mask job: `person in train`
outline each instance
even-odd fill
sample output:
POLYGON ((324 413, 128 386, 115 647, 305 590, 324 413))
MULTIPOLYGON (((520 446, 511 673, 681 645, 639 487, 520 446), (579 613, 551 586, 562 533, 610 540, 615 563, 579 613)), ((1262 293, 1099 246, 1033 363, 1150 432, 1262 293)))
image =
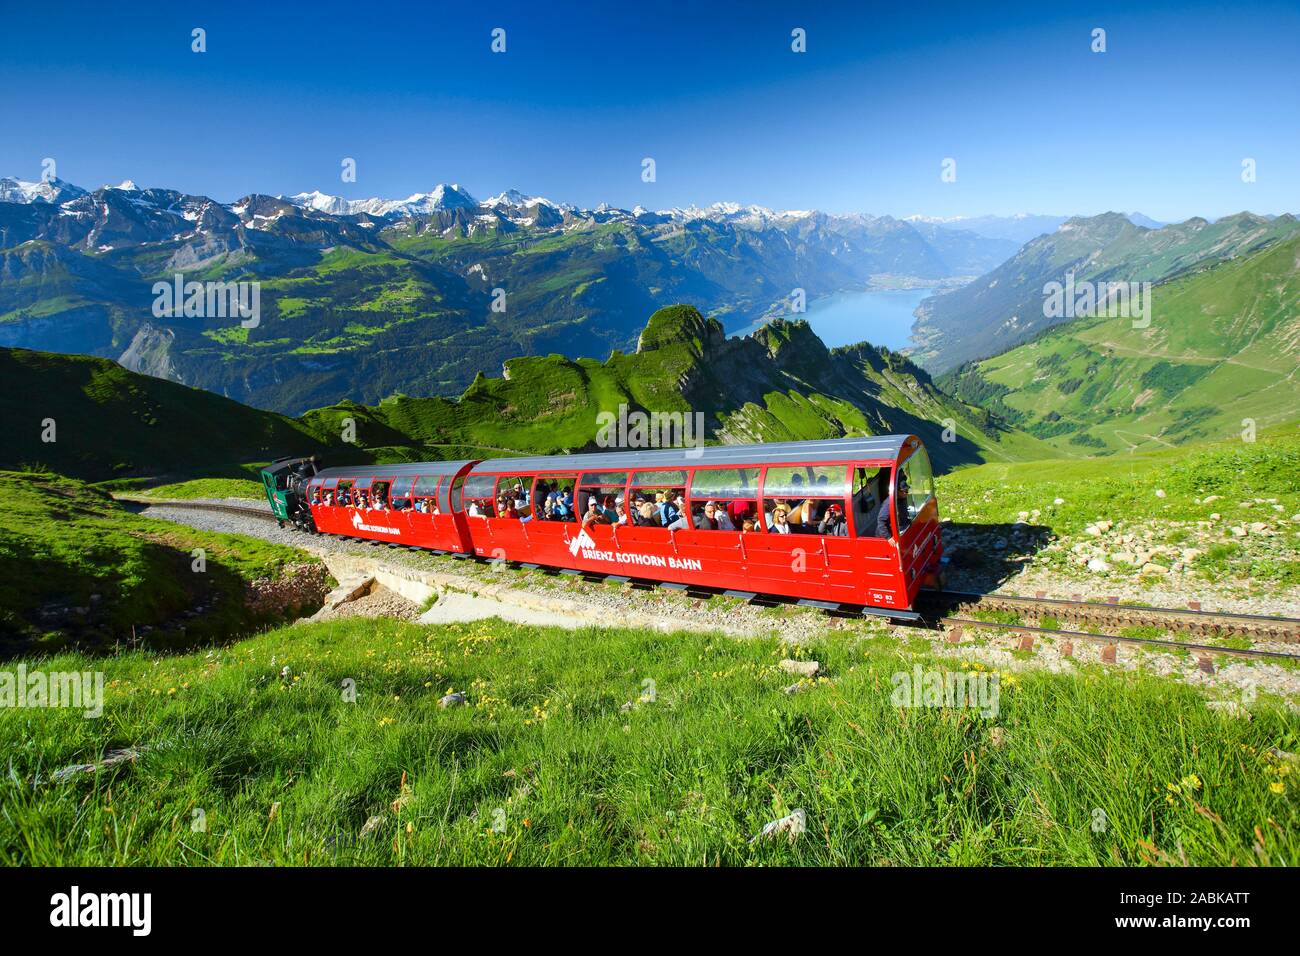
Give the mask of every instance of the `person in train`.
POLYGON ((619 524, 619 514, 616 505, 615 497, 611 495, 605 494, 601 500, 600 510, 605 519, 606 523, 613 525, 619 524))
POLYGON ((614 505, 614 509, 617 516, 617 524, 622 525, 626 525, 630 522, 629 513, 629 509, 624 495, 620 494, 615 498, 614 505))
POLYGON ((691 527, 690 517, 686 510, 684 494, 674 490, 666 507, 664 517, 667 522, 666 527, 670 530, 686 529, 691 527))
POLYGON ((842 505, 837 502, 832 502, 827 508, 817 527, 817 532, 822 535, 847 537, 847 524, 844 517, 842 505))
POLYGON ((750 517, 745 517, 742 522, 741 529, 742 533, 751 533, 760 530, 754 518, 750 517))
POLYGON ((642 499, 637 507, 636 513, 634 516, 634 522, 636 526, 645 527, 660 527, 660 522, 654 502, 642 499))
MULTIPOLYGON (((878 513, 876 529, 876 536, 887 538, 892 536, 892 529, 890 525, 890 515, 894 508, 895 495, 887 495, 884 500, 878 513)), ((897 478, 896 495, 905 503, 908 492, 906 476, 900 469, 897 478)), ((899 527, 900 537, 908 524, 907 509, 904 507, 897 510, 896 516, 899 527)))
POLYGON ((719 508, 715 502, 710 500, 705 503, 702 515, 697 523, 697 527, 703 530, 717 530, 734 531, 735 527, 724 509, 719 508))
POLYGON ((660 520, 664 527, 671 527, 682 517, 676 493, 668 492, 663 495, 662 506, 659 510, 660 520))
POLYGON ((789 512, 788 505, 784 502, 777 502, 771 514, 768 532, 776 534, 793 534, 789 521, 789 512))
POLYGON ((596 495, 590 495, 587 502, 588 506, 582 521, 582 528, 587 529, 596 525, 606 525, 610 523, 601 509, 598 501, 596 495))
POLYGON ((751 503, 744 499, 735 499, 730 502, 727 508, 728 515, 734 528, 739 528, 750 512, 751 503))

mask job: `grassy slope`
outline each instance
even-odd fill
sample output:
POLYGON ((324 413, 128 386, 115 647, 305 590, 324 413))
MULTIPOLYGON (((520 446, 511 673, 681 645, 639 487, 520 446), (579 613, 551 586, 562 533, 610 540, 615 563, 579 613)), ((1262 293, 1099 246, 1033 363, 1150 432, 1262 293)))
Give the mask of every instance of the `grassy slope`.
POLYGON ((1079 281, 1159 282, 1207 268, 1258 249, 1265 244, 1292 241, 1300 234, 1300 223, 1288 214, 1269 220, 1244 212, 1209 223, 1198 218, 1152 231, 1136 227, 1120 214, 1107 213, 1094 217, 1072 219, 1054 233, 1034 239, 996 269, 964 287, 929 300, 921 306, 922 316, 917 328, 917 359, 940 371, 1012 348, 1057 321, 1043 316, 1043 288, 1047 281, 1063 281, 1070 270, 1079 281))
POLYGON ((1296 418, 1300 402, 1300 238, 1155 288, 1150 328, 1132 329, 1132 319, 1080 319, 1049 332, 1036 340, 968 368, 944 384, 954 385, 957 394, 1005 412, 1018 424, 1067 453, 1148 449, 1196 439, 1233 436, 1251 419, 1260 427, 1296 418))
POLYGON ((131 640, 133 628, 154 628, 145 644, 152 647, 193 646, 205 641, 221 640, 268 621, 250 612, 243 603, 246 584, 256 578, 282 576, 287 565, 315 561, 300 551, 261 541, 188 529, 169 522, 147 519, 125 512, 103 493, 80 483, 51 475, 0 472, 0 497, 7 503, 0 511, 0 656, 19 651, 53 652, 76 640, 83 647, 100 649, 131 640), (197 548, 205 550, 206 572, 194 573, 192 552, 197 548), (210 607, 202 616, 181 618, 196 604, 210 607), (45 618, 39 613, 42 607, 59 610, 45 618))
POLYGON ((143 473, 224 469, 242 461, 266 460, 289 451, 307 454, 322 448, 322 443, 292 419, 244 406, 214 394, 128 371, 105 359, 0 348, 0 417, 7 429, 0 467, 45 466, 61 474, 99 479, 143 473), (55 420, 55 442, 42 441, 46 418, 55 420))
POLYGON ((1263 521, 1282 530, 1277 537, 1226 541, 1209 548, 1194 562, 1194 571, 1210 579, 1226 576, 1285 590, 1300 588, 1300 534, 1288 519, 1300 513, 1300 427, 1296 423, 1260 432, 1255 442, 1231 441, 1119 457, 986 464, 939 477, 937 487, 941 515, 958 523, 1011 524, 1022 512, 1039 511, 1030 523, 1046 527, 1057 537, 1077 536, 1095 520, 1122 520, 1155 525, 1171 545, 1178 543, 1182 522, 1210 521, 1214 513, 1222 516, 1211 525, 1225 531, 1230 525, 1263 521), (1280 512, 1258 499, 1273 499, 1282 507, 1280 512), (1203 502, 1216 494, 1218 501, 1203 502))
POLYGON ((195 479, 186 481, 153 486, 142 492, 143 496, 164 499, 241 498, 263 502, 267 501, 264 485, 259 481, 251 478, 247 479, 231 478, 229 479, 195 479))
MULTIPOLYGON (((435 627, 357 620, 272 631, 210 655, 178 656, 157 663, 136 653, 93 664, 106 670, 106 717, 89 721, 68 710, 0 711, 0 744, 11 756, 12 771, 0 781, 0 862, 7 864, 836 864, 1138 864, 1152 859, 1199 864, 1294 864, 1300 856, 1300 801, 1295 774, 1267 756, 1267 747, 1300 750, 1300 719, 1261 701, 1250 723, 1214 713, 1194 690, 1150 678, 1111 673, 1003 675, 998 714, 891 706, 892 675, 914 665, 890 648, 826 639, 811 649, 834 679, 791 697, 780 690, 792 680, 773 665, 788 651, 771 640, 591 629, 576 633, 487 622, 435 627), (128 745, 152 746, 138 761, 66 783, 31 786, 32 778, 128 745), (807 811, 808 831, 797 844, 748 842, 765 824, 797 807, 807 811), (437 700, 452 688, 468 693, 469 707, 440 710, 437 700), (623 714, 619 707, 640 695, 648 677, 657 698, 623 714), (357 702, 344 702, 339 687, 346 678, 356 680, 357 702), (203 810, 207 832, 192 832, 195 810, 203 810), (381 817, 368 839, 358 837, 370 817, 381 817)), ((49 660, 51 670, 91 667, 80 657, 49 660)))

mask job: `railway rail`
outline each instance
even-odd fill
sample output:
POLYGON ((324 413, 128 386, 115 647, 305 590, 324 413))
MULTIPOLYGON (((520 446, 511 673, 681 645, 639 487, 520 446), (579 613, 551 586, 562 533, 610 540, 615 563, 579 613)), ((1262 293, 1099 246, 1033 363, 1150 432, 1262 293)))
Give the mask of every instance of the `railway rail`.
POLYGON ((1184 609, 1119 603, 1116 598, 1104 602, 1085 600, 1080 596, 1069 599, 1051 598, 1040 592, 1033 597, 999 593, 928 591, 923 595, 928 605, 950 610, 955 607, 961 610, 1003 611, 1026 615, 1038 619, 1051 618, 1081 625, 1098 625, 1125 627, 1154 626, 1198 636, 1238 637, 1292 643, 1300 642, 1300 619, 1233 612, 1204 610, 1197 604, 1184 609))
POLYGON ((272 522, 276 521, 275 517, 264 508, 209 502, 195 501, 184 499, 162 499, 123 495, 115 495, 115 500, 126 504, 150 507, 164 507, 232 514, 272 522))
MULTIPOLYGON (((640 588, 671 588, 701 600, 723 595, 760 605, 791 604, 815 608, 840 617, 884 617, 909 623, 956 629, 967 628, 993 629, 1074 641, 1153 646, 1173 650, 1248 658, 1300 660, 1300 653, 1256 648, 1240 648, 1214 644, 1041 626, 1046 618, 1076 622, 1080 627, 1093 626, 1125 627, 1154 626, 1167 631, 1214 637, 1243 637, 1260 642, 1300 643, 1300 618, 1205 610, 1196 605, 1182 609, 1084 600, 1079 596, 1070 599, 1052 598, 1041 593, 1032 597, 994 592, 923 591, 920 603, 925 609, 906 612, 703 587, 562 568, 544 568, 549 572, 605 581, 618 580, 640 588), (1039 625, 984 620, 950 613, 954 611, 1007 611, 1039 620, 1039 625)), ((266 509, 221 503, 118 495, 118 500, 135 505, 235 514, 267 521, 277 520, 266 509)), ((377 546, 407 547, 391 543, 362 538, 344 538, 377 546)), ((452 553, 453 557, 485 564, 497 560, 452 553)), ((512 565, 529 568, 539 566, 510 561, 512 565)))

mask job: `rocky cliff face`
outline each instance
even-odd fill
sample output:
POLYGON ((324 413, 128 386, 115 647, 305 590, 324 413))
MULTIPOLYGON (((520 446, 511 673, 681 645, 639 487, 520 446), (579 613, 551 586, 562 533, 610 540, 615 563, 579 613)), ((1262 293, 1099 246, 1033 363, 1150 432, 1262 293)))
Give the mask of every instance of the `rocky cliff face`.
POLYGON ((128 370, 184 384, 185 380, 177 370, 169 352, 176 337, 172 331, 145 324, 138 330, 127 348, 118 359, 118 363, 128 370))

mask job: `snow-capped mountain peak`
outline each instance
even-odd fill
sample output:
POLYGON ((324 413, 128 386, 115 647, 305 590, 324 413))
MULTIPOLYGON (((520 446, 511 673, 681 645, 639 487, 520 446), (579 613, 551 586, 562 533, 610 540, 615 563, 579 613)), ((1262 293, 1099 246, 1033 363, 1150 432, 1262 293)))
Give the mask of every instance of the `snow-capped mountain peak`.
POLYGON ((38 202, 58 204, 85 194, 85 190, 57 178, 35 182, 30 182, 12 178, 2 177, 0 181, 0 202, 27 204, 38 202))
POLYGON ((431 192, 414 194, 404 199, 386 199, 380 198, 352 199, 326 194, 316 190, 282 198, 295 205, 331 215, 351 215, 368 214, 381 217, 423 215, 451 208, 474 208, 479 204, 465 189, 457 184, 439 184, 431 192))

